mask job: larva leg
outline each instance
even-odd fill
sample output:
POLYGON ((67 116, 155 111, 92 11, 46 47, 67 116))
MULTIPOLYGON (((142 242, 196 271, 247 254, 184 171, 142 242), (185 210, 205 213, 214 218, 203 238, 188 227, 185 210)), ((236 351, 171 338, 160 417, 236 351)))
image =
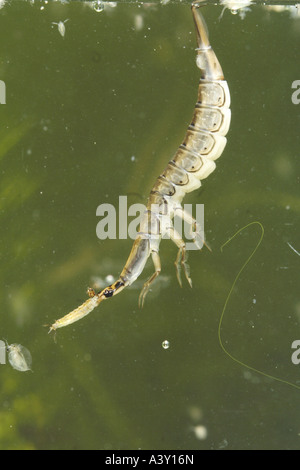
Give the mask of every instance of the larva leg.
POLYGON ((139 299, 139 307, 143 307, 145 299, 146 296, 149 290, 151 283, 157 278, 161 271, 161 265, 160 258, 158 252, 152 252, 151 254, 153 262, 155 268, 155 272, 152 275, 145 283, 140 294, 139 299))
POLYGON ((179 249, 175 262, 176 274, 179 285, 182 287, 182 283, 180 273, 180 268, 182 267, 184 271, 185 276, 191 287, 192 287, 192 281, 190 275, 190 271, 189 266, 187 263, 187 258, 186 245, 184 241, 173 227, 170 227, 168 231, 171 240, 176 244, 179 249))
POLYGON ((175 216, 176 215, 186 222, 190 227, 190 236, 194 243, 198 249, 202 249, 203 245, 205 245, 211 252, 211 248, 206 244, 203 231, 198 223, 188 212, 181 208, 176 208, 175 212, 175 216))

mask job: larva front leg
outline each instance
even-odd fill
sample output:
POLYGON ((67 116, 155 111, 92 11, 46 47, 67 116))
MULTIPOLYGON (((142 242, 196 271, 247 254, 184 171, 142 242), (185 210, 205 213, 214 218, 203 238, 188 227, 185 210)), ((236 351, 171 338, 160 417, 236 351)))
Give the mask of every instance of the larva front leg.
POLYGON ((206 244, 205 239, 205 237, 203 229, 199 224, 196 219, 192 217, 192 215, 181 207, 177 207, 174 212, 174 216, 175 215, 181 218, 185 223, 189 225, 189 238, 194 241, 193 242, 197 248, 198 249, 202 249, 203 245, 204 245, 211 251, 210 247, 206 244))

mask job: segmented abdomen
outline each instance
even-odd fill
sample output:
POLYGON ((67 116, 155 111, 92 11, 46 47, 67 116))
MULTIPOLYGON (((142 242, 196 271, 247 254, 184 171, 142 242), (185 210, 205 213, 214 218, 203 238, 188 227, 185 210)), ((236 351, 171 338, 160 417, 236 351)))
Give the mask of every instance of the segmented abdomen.
POLYGON ((198 96, 198 101, 195 107, 193 118, 183 142, 178 149, 176 153, 156 182, 152 190, 149 200, 153 204, 160 204, 165 196, 171 196, 180 202, 186 193, 193 191, 201 186, 201 180, 207 177, 216 167, 215 160, 221 156, 227 141, 225 136, 228 131, 230 123, 230 98, 228 86, 226 80, 210 81, 201 79, 200 82, 198 96))
POLYGON ((227 141, 226 136, 229 129, 231 115, 230 108, 230 95, 227 83, 224 79, 222 69, 209 43, 208 37, 203 18, 197 9, 192 7, 196 26, 198 41, 197 66, 202 71, 198 92, 198 100, 196 104, 192 120, 183 142, 178 149, 176 153, 156 182, 151 192, 148 202, 148 209, 151 210, 151 205, 156 204, 160 206, 167 204, 170 197, 175 201, 180 203, 185 194, 201 187, 201 180, 207 177, 216 167, 215 160, 221 156, 227 141))

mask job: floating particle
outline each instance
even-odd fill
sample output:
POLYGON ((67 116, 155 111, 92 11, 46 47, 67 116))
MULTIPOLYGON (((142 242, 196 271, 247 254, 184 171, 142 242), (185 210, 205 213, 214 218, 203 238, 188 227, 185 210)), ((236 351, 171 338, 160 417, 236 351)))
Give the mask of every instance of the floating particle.
POLYGON ((136 14, 134 18, 134 27, 136 31, 139 31, 143 29, 144 25, 144 19, 142 15, 140 14, 136 14))
POLYGON ((19 344, 10 344, 12 345, 7 345, 8 357, 9 362, 14 369, 23 372, 31 370, 32 360, 31 354, 30 353, 28 349, 23 346, 19 344))
POLYGON ((218 445, 218 449, 223 449, 227 448, 229 444, 226 438, 224 438, 218 445))

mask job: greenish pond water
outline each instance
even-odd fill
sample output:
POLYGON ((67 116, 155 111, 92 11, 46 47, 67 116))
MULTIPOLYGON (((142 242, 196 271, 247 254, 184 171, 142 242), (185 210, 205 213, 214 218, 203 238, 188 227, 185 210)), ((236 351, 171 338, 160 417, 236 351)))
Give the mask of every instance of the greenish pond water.
POLYGON ((189 194, 183 202, 205 204, 205 233, 212 250, 192 251, 189 258, 194 289, 185 282, 182 289, 177 284, 174 266, 177 249, 169 240, 161 243, 162 274, 147 298, 143 310, 138 308, 138 297, 142 283, 153 271, 152 262, 134 285, 78 323, 58 331, 56 344, 45 327, 86 300, 86 290, 96 279, 119 275, 131 248, 132 240, 98 240, 96 208, 103 203, 118 205, 119 195, 128 195, 128 203, 145 203, 152 185, 184 137, 196 101, 199 71, 195 65, 195 33, 189 6, 177 4, 148 6, 125 4, 99 12, 82 3, 18 2, 0 2, 0 79, 6 83, 6 104, 0 104, 0 337, 25 346, 32 354, 33 372, 20 373, 7 364, 0 365, 0 449, 298 449, 300 438, 300 390, 242 367, 227 356, 218 342, 218 327, 224 303, 238 271, 254 249, 261 234, 258 224, 246 229, 220 252, 221 245, 244 225, 260 220, 266 232, 261 245, 239 278, 225 312, 221 329, 224 346, 237 359, 261 371, 300 386, 300 365, 292 364, 292 341, 300 339, 299 259, 299 142, 300 106, 292 103, 292 83, 299 78, 300 19, 289 13, 253 5, 243 18, 226 10, 219 20, 223 6, 208 6, 203 11, 210 33, 211 42, 223 68, 231 93, 232 121, 226 149, 217 163, 217 168, 198 191, 189 194), (66 20, 64 38, 52 23, 66 20), (171 344, 167 350, 161 346, 166 339, 171 344))

